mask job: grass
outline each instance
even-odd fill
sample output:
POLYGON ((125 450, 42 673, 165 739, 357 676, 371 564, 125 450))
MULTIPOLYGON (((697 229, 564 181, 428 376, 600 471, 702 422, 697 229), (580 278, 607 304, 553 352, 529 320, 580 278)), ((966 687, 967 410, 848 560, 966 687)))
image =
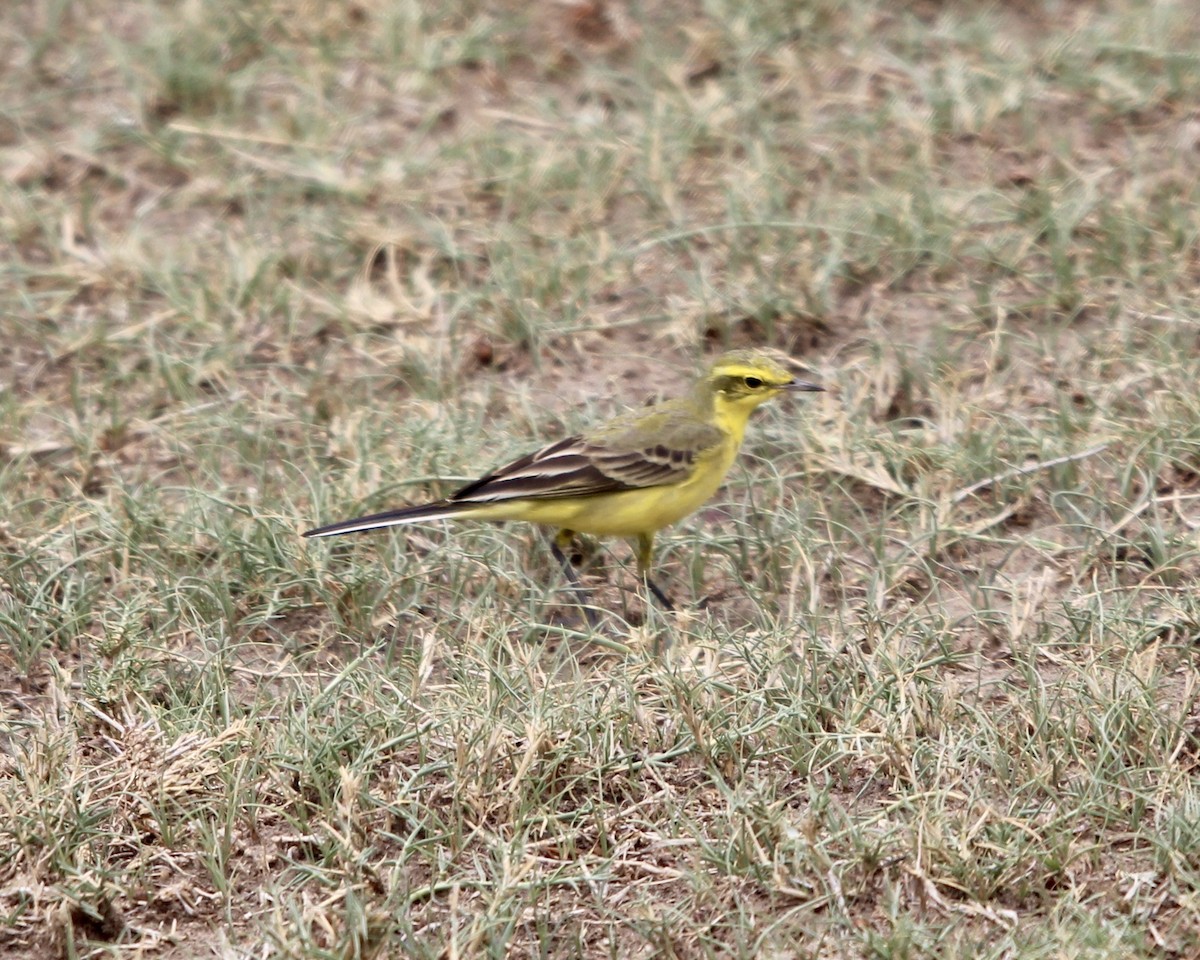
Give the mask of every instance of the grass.
POLYGON ((1196 670, 1200 406, 1196 401, 1199 22, 1184 3, 1028 4, 560 4, 254 3, 189 5, 29 3, 1 15, 0 198, 0 706, 0 945, 13 958, 108 956, 1129 957, 1192 956, 1200 946, 1196 670), (300 541, 309 525, 437 494, 538 443, 678 386, 724 344, 787 347, 836 391, 760 414, 721 496, 660 543, 660 568, 683 613, 647 609, 622 544, 586 552, 604 631, 585 629, 538 534, 519 527, 434 526, 329 544, 300 541))

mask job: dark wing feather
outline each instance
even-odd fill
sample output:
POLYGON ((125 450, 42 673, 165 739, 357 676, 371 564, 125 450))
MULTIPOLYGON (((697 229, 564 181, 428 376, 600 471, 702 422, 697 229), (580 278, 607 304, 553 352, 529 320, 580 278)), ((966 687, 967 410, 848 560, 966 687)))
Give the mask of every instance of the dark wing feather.
POLYGON ((716 427, 691 417, 681 418, 667 412, 649 415, 660 422, 649 422, 645 412, 619 420, 595 434, 565 438, 514 461, 456 491, 448 500, 455 502, 490 502, 515 499, 552 499, 603 494, 680 482, 691 474, 696 457, 722 441, 722 434, 716 427), (656 439, 646 443, 647 433, 656 439))
POLYGON ((518 459, 468 484, 452 494, 449 499, 458 502, 487 502, 500 500, 534 498, 548 498, 576 495, 596 486, 595 492, 603 492, 599 488, 603 478, 594 474, 581 437, 568 437, 518 459))

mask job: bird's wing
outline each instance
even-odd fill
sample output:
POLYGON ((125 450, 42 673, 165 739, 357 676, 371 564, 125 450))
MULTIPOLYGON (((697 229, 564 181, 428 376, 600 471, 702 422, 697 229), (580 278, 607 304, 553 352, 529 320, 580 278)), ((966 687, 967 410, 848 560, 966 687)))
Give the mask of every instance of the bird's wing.
POLYGON ((651 412, 623 418, 591 434, 565 438, 517 460, 465 486, 448 498, 456 502, 491 502, 516 499, 554 499, 601 494, 682 482, 692 473, 696 459, 722 442, 724 436, 718 427, 691 417, 651 412))

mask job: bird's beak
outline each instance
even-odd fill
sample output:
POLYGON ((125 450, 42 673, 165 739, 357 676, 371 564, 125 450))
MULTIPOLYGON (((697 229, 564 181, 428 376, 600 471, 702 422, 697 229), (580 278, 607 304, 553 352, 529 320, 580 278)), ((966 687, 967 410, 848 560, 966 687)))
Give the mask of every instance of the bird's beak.
POLYGON ((790 392, 825 392, 827 388, 812 382, 801 380, 794 380, 789 383, 784 385, 783 389, 790 392))

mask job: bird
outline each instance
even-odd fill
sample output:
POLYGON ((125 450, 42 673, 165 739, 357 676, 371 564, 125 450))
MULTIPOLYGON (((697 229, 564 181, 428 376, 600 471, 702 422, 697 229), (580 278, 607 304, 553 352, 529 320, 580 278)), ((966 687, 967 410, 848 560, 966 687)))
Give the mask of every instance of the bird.
MULTIPOLYGON (((779 350, 762 348, 733 350, 719 356, 683 395, 637 408, 579 434, 559 439, 484 475, 442 499, 336 522, 303 532, 305 538, 318 538, 442 520, 525 521, 554 530, 550 548, 575 591, 584 593, 566 553, 576 534, 629 538, 633 543, 638 575, 664 609, 674 610, 672 601, 650 576, 655 534, 694 512, 715 494, 731 466, 742 443, 749 417, 758 406, 784 393, 823 392, 824 386, 799 378, 800 364, 779 350)), ((596 624, 591 606, 583 606, 590 624, 596 624)))

